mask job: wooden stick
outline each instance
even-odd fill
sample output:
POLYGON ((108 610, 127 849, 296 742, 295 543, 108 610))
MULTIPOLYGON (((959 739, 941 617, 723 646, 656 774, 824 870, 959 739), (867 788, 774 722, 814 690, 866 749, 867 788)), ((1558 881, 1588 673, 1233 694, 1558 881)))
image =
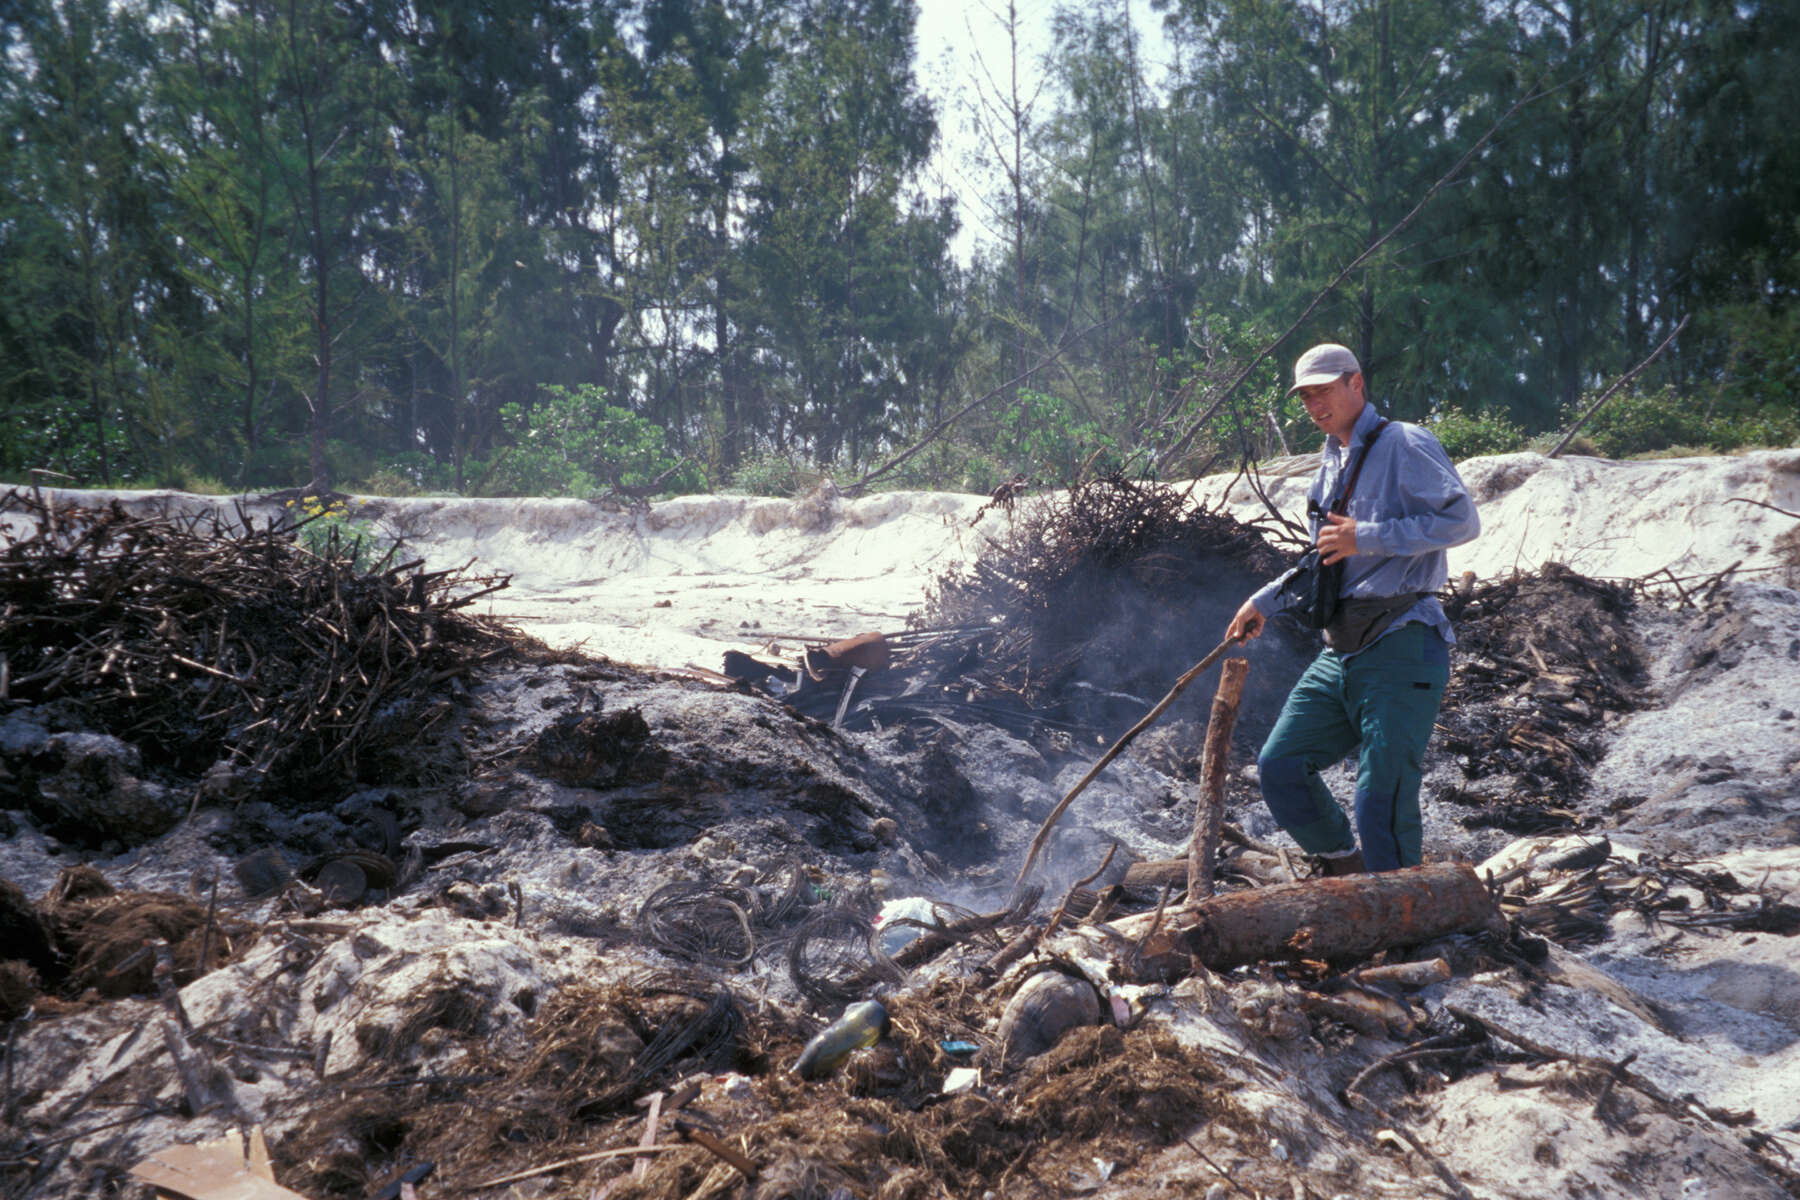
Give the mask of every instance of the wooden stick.
MULTIPOLYGON (((664 1094, 660 1089, 650 1095, 644 1129, 639 1142, 640 1148, 655 1145, 664 1094)), ((639 1158, 633 1165, 631 1173, 634 1179, 641 1179, 648 1171, 650 1164, 648 1158, 639 1158)))
POLYGON ((1690 314, 1684 316, 1673 331, 1647 357, 1616 380, 1569 428, 1546 457, 1553 458, 1559 456, 1586 423, 1611 397, 1652 363, 1676 338, 1685 328, 1691 318, 1690 314))
POLYGON ((1441 1056, 1465 1052, 1475 1044, 1466 1040, 1464 1033, 1458 1032, 1427 1039, 1417 1044, 1405 1047, 1370 1064, 1357 1074, 1344 1089, 1346 1096, 1360 1093, 1365 1083, 1386 1069, 1421 1058, 1441 1056))
POLYGON ((189 1048, 176 1021, 164 1018, 160 1022, 161 1032, 166 1046, 173 1060, 188 1103, 189 1114, 198 1116, 217 1106, 220 1102, 206 1077, 205 1066, 191 1058, 187 1052, 189 1048))
POLYGON ((661 1153, 673 1147, 668 1144, 647 1146, 633 1146, 592 1152, 532 1168, 512 1174, 467 1185, 464 1190, 475 1190, 502 1185, 548 1173, 571 1166, 625 1156, 661 1153))
POLYGON ((211 883, 209 901, 204 924, 202 941, 198 960, 195 968, 194 979, 198 979, 207 973, 210 954, 212 936, 216 913, 216 906, 219 882, 219 873, 215 870, 211 883))
POLYGON ((687 1121, 678 1119, 674 1124, 681 1134, 739 1171, 747 1181, 754 1181, 760 1172, 757 1164, 746 1156, 704 1130, 687 1121))
POLYGON ((1548 1060, 1568 1062, 1583 1068, 1608 1075, 1638 1091, 1667 1112, 1677 1116, 1696 1113, 1725 1127, 1740 1127, 1754 1120, 1754 1113, 1734 1111, 1707 1105, 1691 1094, 1672 1097, 1647 1078, 1627 1069, 1624 1064, 1552 1047, 1521 1035, 1472 1010, 1456 1005, 1446 1005, 1447 1010, 1466 1024, 1484 1029, 1491 1036, 1510 1043, 1548 1060))
POLYGON ((1246 659, 1233 657, 1223 664, 1219 686, 1212 705, 1203 754, 1201 788, 1196 810, 1194 831, 1189 851, 1187 877, 1188 901, 1191 905, 1214 894, 1213 880, 1227 785, 1231 741, 1248 667, 1246 659))
POLYGON ((1406 989, 1418 989, 1451 979, 1452 972, 1447 959, 1439 958, 1364 968, 1350 973, 1352 978, 1359 983, 1374 986, 1395 986, 1406 989))
POLYGON ((14 1064, 15 1044, 17 1021, 8 1021, 7 1026, 4 1072, 4 1105, 0 1109, 0 1118, 9 1128, 14 1122, 14 1064))
POLYGON ((1743 503, 1767 509, 1776 513, 1800 520, 1800 513, 1789 511, 1768 503, 1748 498, 1730 498, 1725 503, 1743 503))
POLYGON ((1029 847, 1027 856, 1015 882, 1015 890, 1022 887, 1057 822, 1081 792, 1144 730, 1154 723, 1185 689, 1239 640, 1228 637, 1179 678, 1164 697, 1110 747, 1058 804, 1045 820, 1029 847))

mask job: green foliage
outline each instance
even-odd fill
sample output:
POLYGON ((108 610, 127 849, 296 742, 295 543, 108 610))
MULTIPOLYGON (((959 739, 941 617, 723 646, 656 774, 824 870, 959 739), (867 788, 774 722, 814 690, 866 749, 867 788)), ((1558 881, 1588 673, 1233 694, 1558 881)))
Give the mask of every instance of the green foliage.
MULTIPOLYGON (((1746 411, 1729 413, 1711 409, 1699 400, 1682 395, 1670 386, 1613 396, 1580 431, 1602 456, 1620 458, 1665 453, 1676 447, 1724 451, 1757 446, 1788 446, 1800 437, 1800 418, 1789 405, 1760 405, 1746 411)), ((1577 411, 1584 411, 1595 397, 1583 397, 1579 407, 1565 415, 1571 423, 1577 411)))
POLYGON ((946 442, 933 452, 920 454, 877 483, 878 490, 946 490, 975 494, 990 493, 1000 482, 1011 477, 1015 470, 1003 468, 990 451, 962 442, 946 442))
POLYGON ((646 487, 661 479, 660 492, 677 493, 704 490, 704 474, 696 463, 682 461, 668 451, 665 430, 626 409, 606 403, 604 390, 590 384, 571 389, 556 385, 546 387, 533 407, 509 403, 498 413, 512 444, 501 450, 489 465, 480 490, 487 495, 584 496, 598 494, 606 488, 646 487))
POLYGON ((353 490, 376 496, 399 497, 454 493, 454 464, 440 462, 425 453, 396 454, 363 476, 353 490))
MULTIPOLYGON (((1671 389, 1661 388, 1651 391, 1615 395, 1581 429, 1604 457, 1622 458, 1679 445, 1714 445, 1714 432, 1704 410, 1690 400, 1677 396, 1671 389)), ((1564 415, 1570 422, 1597 397, 1586 397, 1564 415)))
POLYGON ((999 444, 1016 470, 1052 486, 1068 486, 1076 482, 1091 458, 1093 470, 1103 471, 1117 462, 1117 443, 1073 403, 1055 394, 1021 389, 1015 402, 1002 406, 999 416, 999 444))
POLYGON ((311 553, 320 557, 336 556, 349 558, 358 574, 369 570, 386 554, 395 539, 382 537, 372 523, 355 514, 359 502, 354 500, 324 500, 316 496, 306 496, 297 501, 289 500, 285 504, 291 519, 299 525, 295 535, 297 542, 311 553))
POLYGON ((190 464, 171 464, 147 477, 122 482, 121 487, 165 489, 199 495, 229 495, 239 491, 218 478, 197 469, 190 464))
POLYGON ((819 485, 825 475, 797 456, 769 451, 744 458, 730 476, 725 490, 748 495, 772 497, 795 497, 819 485))
POLYGON ((1427 422, 1427 426, 1436 436, 1453 462, 1460 462, 1473 457, 1508 453, 1524 449, 1526 438, 1523 430, 1499 412, 1469 412, 1454 406, 1447 406, 1427 422))

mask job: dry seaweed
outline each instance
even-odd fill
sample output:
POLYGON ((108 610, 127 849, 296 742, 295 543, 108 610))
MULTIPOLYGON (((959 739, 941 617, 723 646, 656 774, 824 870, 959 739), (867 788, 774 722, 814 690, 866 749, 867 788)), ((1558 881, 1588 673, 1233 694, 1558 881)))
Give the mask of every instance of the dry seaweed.
POLYGON ((47 995, 72 1000, 157 994, 158 955, 167 955, 170 982, 180 987, 234 960, 256 941, 257 931, 242 920, 218 914, 190 898, 166 893, 116 890, 97 869, 87 866, 67 867, 39 903, 29 906, 11 884, 0 890, 6 919, 15 933, 30 934, 7 943, 9 953, 33 952, 0 965, 4 993, 0 1006, 9 1018, 21 1015, 47 995))
MULTIPOLYGON (((1234 1119, 1218 1072, 1200 1051, 1183 1047, 1166 1033, 1098 1027, 1075 1031, 1016 1076, 1009 1099, 962 1093, 915 1107, 906 1096, 871 1097, 847 1093, 856 1078, 810 1087, 781 1074, 756 1080, 756 1092, 775 1114, 732 1125, 733 1143, 761 1165, 761 1176, 790 1190, 756 1190, 755 1196, 809 1196, 824 1200, 832 1187, 846 1187, 854 1194, 887 1198, 1020 1197, 1063 1194, 1072 1171, 1091 1170, 1096 1155, 1112 1160, 1120 1173, 1178 1140, 1178 1132, 1212 1116, 1234 1119)), ((695 1148, 660 1155, 641 1179, 621 1179, 610 1195, 618 1200, 729 1194, 742 1181, 695 1148)), ((904 1052, 910 1071, 913 1051, 904 1052)))
POLYGON ((419 1073, 395 1056, 375 1055, 354 1078, 333 1078, 330 1085, 346 1102, 311 1106, 304 1120, 272 1148, 283 1183, 318 1199, 362 1196, 378 1189, 381 1180, 413 1163, 433 1161, 437 1177, 459 1186, 610 1144, 622 1144, 622 1129, 634 1122, 632 1101, 693 1071, 766 1070, 770 1059, 758 1048, 736 997, 697 976, 664 973, 627 985, 572 985, 546 997, 527 1031, 531 1049, 523 1058, 488 1046, 478 1023, 435 994, 427 995, 403 1017, 394 1045, 431 1027, 447 1028, 465 1052, 454 1074, 419 1073))

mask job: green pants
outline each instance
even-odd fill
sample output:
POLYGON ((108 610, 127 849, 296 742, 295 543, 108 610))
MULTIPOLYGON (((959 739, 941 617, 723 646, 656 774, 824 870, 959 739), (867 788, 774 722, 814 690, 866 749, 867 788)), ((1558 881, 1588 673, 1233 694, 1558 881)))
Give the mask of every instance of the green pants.
POLYGON ((1367 870, 1378 871, 1420 864, 1423 853, 1419 797, 1423 757, 1448 678, 1448 647, 1435 630, 1423 623, 1410 623, 1392 631, 1359 654, 1347 659, 1325 649, 1297 681, 1258 758, 1262 794, 1276 820, 1308 854, 1339 854, 1361 847, 1367 870), (1319 770, 1345 757, 1360 741, 1361 747, 1355 802, 1355 830, 1320 778, 1319 770))

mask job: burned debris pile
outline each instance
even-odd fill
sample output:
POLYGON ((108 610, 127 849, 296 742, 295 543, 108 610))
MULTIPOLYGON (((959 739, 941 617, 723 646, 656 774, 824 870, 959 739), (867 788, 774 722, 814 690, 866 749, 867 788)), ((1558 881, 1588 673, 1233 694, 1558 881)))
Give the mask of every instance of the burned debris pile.
POLYGON ((21 518, 0 533, 0 703, 32 706, 58 726, 113 738, 110 756, 78 738, 63 736, 27 767, 38 775, 61 776, 51 787, 0 778, 0 786, 55 810, 42 814, 49 823, 97 841, 110 836, 129 842, 162 832, 189 808, 194 791, 171 788, 199 776, 207 793, 305 801, 319 789, 373 775, 392 783, 405 769, 403 750, 444 715, 446 683, 515 646, 520 636, 461 609, 506 584, 506 579, 383 560, 372 572, 357 569, 355 547, 331 533, 310 550, 295 535, 304 525, 236 523, 206 516, 132 516, 116 502, 99 509, 65 506, 17 489, 0 498, 0 510, 21 518), (141 801, 132 820, 100 812, 88 794, 104 784, 116 794, 126 774, 141 801))
POLYGON ((694 976, 660 973, 619 985, 566 987, 545 1004, 532 1023, 533 1051, 523 1058, 492 1052, 469 1030, 455 1035, 468 1049, 459 1070, 432 1078, 377 1063, 353 1080, 334 1080, 352 1099, 320 1111, 274 1148, 284 1184, 312 1196, 376 1195, 402 1162, 429 1167, 418 1194, 490 1193, 530 1179, 546 1195, 588 1195, 602 1189, 611 1199, 756 1195, 825 1198, 841 1187, 853 1196, 928 1197, 1029 1194, 1038 1180, 1094 1171, 1096 1155, 1118 1167, 1176 1142, 1182 1127, 1209 1117, 1252 1128, 1207 1056, 1163 1034, 1089 1022, 1013 1072, 1017 1103, 999 1103, 974 1091, 944 1095, 941 1082, 969 1058, 963 1037, 983 1022, 987 998, 951 980, 887 1001, 885 1036, 821 1081, 809 1083, 789 1073, 803 1037, 800 1026, 694 976))
POLYGON ((1615 855, 1607 837, 1576 836, 1530 839, 1517 845, 1530 850, 1510 860, 1503 855, 1490 864, 1489 878, 1500 893, 1501 912, 1519 929, 1568 947, 1588 946, 1607 939, 1614 916, 1631 913, 1645 928, 1730 930, 1790 936, 1800 932, 1800 909, 1714 865, 1640 853, 1631 858, 1615 855))
POLYGON ((928 625, 993 627, 983 648, 983 674, 1039 707, 1060 700, 1076 684, 1156 696, 1166 689, 1168 660, 1194 658, 1190 619, 1197 600, 1223 592, 1234 604, 1251 589, 1232 590, 1230 575, 1259 582, 1280 571, 1284 561, 1257 529, 1197 505, 1180 489, 1111 475, 1086 481, 1062 496, 1022 508, 1004 535, 989 537, 990 553, 977 560, 972 575, 942 579, 923 616, 928 625), (1180 639, 1179 645, 1157 644, 1161 638, 1180 639))
POLYGON ((1286 556, 1271 546, 1258 528, 1194 503, 1186 490, 1113 474, 1087 480, 1066 493, 1021 502, 1005 509, 1003 530, 983 534, 987 548, 969 570, 940 576, 913 628, 871 644, 872 635, 805 651, 801 671, 740 654, 727 655, 724 673, 773 690, 799 711, 855 729, 958 714, 1049 743, 1114 735, 1132 722, 1221 631, 1241 598, 1284 567, 1286 556))
POLYGON ((1580 829, 1584 820, 1568 804, 1582 791, 1601 750, 1608 718, 1642 707, 1646 671, 1629 620, 1636 594, 1625 585, 1588 579, 1553 563, 1534 573, 1516 575, 1446 592, 1445 609, 1457 631, 1458 642, 1440 719, 1441 749, 1460 758, 1467 786, 1448 789, 1441 798, 1472 810, 1462 819, 1469 828, 1489 826, 1524 835, 1580 829))

